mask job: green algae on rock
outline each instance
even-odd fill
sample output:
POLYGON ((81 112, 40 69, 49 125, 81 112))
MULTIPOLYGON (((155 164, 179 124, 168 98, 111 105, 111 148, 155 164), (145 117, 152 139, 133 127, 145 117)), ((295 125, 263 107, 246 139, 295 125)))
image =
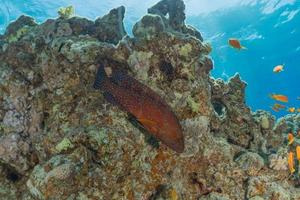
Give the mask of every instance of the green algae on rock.
POLYGON ((70 148, 73 148, 74 146, 68 138, 64 138, 61 142, 56 145, 55 149, 59 152, 61 152, 70 148))

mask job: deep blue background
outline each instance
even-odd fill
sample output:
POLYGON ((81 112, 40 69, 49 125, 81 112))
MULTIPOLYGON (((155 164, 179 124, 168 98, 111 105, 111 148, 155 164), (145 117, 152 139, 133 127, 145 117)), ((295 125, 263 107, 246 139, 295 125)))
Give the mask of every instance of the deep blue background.
MULTIPOLYGON (((211 10, 213 2, 208 5, 207 0, 186 0, 186 6, 187 22, 200 30, 203 35, 204 39, 211 43, 213 48, 212 55, 215 65, 212 75, 226 80, 231 76, 238 72, 241 76, 248 84, 246 91, 246 101, 253 110, 260 109, 268 110, 277 116, 281 116, 287 114, 287 112, 274 113, 269 107, 275 102, 267 96, 271 93, 280 93, 288 96, 290 100, 287 106, 293 106, 300 109, 300 101, 296 99, 300 94, 300 11, 300 0, 264 0, 258 1, 250 0, 223 0, 225 1, 214 0, 210 1, 220 2, 219 8, 217 2, 215 8, 211 10), (248 48, 247 50, 238 51, 228 46, 227 42, 230 37, 239 38, 244 46, 248 48), (273 67, 279 64, 285 64, 285 71, 279 74, 274 74, 272 71, 273 67), (228 5, 223 3, 227 1, 228 5), (234 4, 231 2, 240 2, 234 4)), ((37 22, 42 22, 48 18, 56 18, 58 7, 70 5, 75 6, 76 14, 93 19, 97 17, 105 14, 112 8, 122 5, 126 6, 125 26, 128 33, 131 34, 131 29, 134 24, 140 17, 146 13, 146 9, 155 3, 157 0, 151 0, 142 2, 138 0, 118 0, 114 1, 106 0, 58 0, 54 1, 42 0, 0 0, 0 33, 3 33, 9 21, 15 20, 20 14, 25 14, 33 16, 37 22)))
POLYGON ((241 6, 228 9, 221 12, 217 11, 206 15, 202 15, 195 17, 189 17, 187 21, 199 29, 203 31, 204 38, 209 38, 219 34, 219 37, 212 38, 211 41, 213 47, 212 56, 214 58, 215 68, 211 74, 215 77, 221 77, 226 80, 230 76, 238 72, 241 76, 248 84, 246 91, 246 101, 251 108, 255 109, 263 109, 271 111, 274 115, 279 116, 287 114, 286 110, 279 113, 274 113, 270 107, 275 102, 267 96, 272 93, 279 93, 289 96, 289 101, 288 106, 300 108, 300 101, 296 98, 300 96, 300 12, 295 15, 290 21, 283 23, 288 17, 282 13, 299 11, 300 7, 299 1, 293 5, 286 5, 269 14, 265 14, 261 12, 263 5, 247 6, 241 6), (228 46, 226 41, 231 37, 242 38, 242 44, 249 49, 238 51, 228 46), (279 64, 285 64, 284 72, 277 74, 272 73, 273 67, 279 64))

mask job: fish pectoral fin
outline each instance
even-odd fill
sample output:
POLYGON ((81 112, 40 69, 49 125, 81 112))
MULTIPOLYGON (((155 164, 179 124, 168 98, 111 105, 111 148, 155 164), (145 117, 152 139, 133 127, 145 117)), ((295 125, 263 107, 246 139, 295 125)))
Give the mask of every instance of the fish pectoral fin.
POLYGON ((154 132, 158 131, 158 128, 157 123, 151 120, 145 119, 139 118, 141 119, 137 119, 141 124, 150 128, 154 131, 156 131, 154 132))
POLYGON ((109 102, 114 105, 118 105, 118 102, 112 94, 108 92, 103 92, 103 95, 105 99, 109 102))

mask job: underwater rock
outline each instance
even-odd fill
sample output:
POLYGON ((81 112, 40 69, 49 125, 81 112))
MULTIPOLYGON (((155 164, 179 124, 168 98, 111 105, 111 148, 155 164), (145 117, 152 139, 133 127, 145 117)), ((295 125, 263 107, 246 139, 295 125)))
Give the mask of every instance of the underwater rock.
POLYGON ((203 38, 201 34, 197 29, 190 25, 186 25, 184 29, 182 30, 183 32, 184 33, 194 36, 201 41, 203 41, 203 38))
POLYGON ((271 135, 267 138, 270 140, 270 145, 272 145, 273 149, 277 150, 278 149, 282 146, 280 145, 286 145, 285 141, 286 143, 287 136, 289 133, 293 133, 295 135, 299 132, 300 128, 300 114, 289 114, 285 116, 278 119, 276 124, 275 124, 272 136, 271 135))
POLYGON ((263 130, 272 129, 272 128, 275 124, 275 120, 274 116, 273 116, 268 112, 262 110, 258 110, 253 113, 253 116, 258 123, 260 123, 261 127, 263 130))
POLYGON ((14 131, 18 133, 23 132, 25 129, 24 121, 24 117, 22 113, 20 113, 15 110, 13 111, 11 110, 6 112, 3 118, 3 128, 5 132, 12 132, 14 131))
POLYGON ((62 22, 58 23, 56 31, 56 36, 58 37, 69 36, 73 34, 72 30, 69 23, 65 22, 62 22))
POLYGON ((12 35, 18 33, 16 32, 25 26, 36 26, 37 24, 34 20, 34 19, 28 16, 23 15, 21 16, 15 21, 9 24, 7 28, 6 29, 4 37, 5 36, 12 35))
POLYGON ((286 134, 290 132, 297 133, 298 130, 300 130, 300 114, 290 114, 278 119, 278 120, 274 128, 275 130, 273 131, 277 134, 286 134))
POLYGON ((91 34, 92 30, 93 30, 94 22, 85 18, 77 17, 76 16, 67 20, 71 29, 72 29, 72 33, 75 35, 80 35, 91 34))
POLYGON ((185 14, 184 9, 185 11, 185 5, 183 1, 181 0, 162 0, 150 8, 148 9, 148 13, 155 14, 157 14, 165 17, 168 13, 169 15, 168 24, 175 30, 180 30, 184 25, 185 17, 186 19, 185 14))
POLYGON ((109 42, 115 44, 117 44, 126 34, 123 23, 125 8, 126 7, 122 6, 111 10, 108 14, 100 18, 96 19, 94 29, 93 35, 98 39, 101 41, 105 42, 109 42))
POLYGON ((235 160, 238 164, 244 171, 251 176, 253 176, 257 175, 258 172, 262 169, 264 165, 264 161, 262 157, 255 153, 250 152, 246 152, 241 155, 235 160))
POLYGON ((264 199, 274 199, 278 200, 285 199, 291 199, 291 193, 289 192, 284 188, 280 185, 275 182, 274 182, 267 177, 265 176, 261 176, 257 177, 251 177, 248 181, 247 198, 252 198, 258 196, 262 197, 264 199))
POLYGON ((163 20, 166 27, 182 33, 187 34, 194 36, 201 41, 203 41, 203 39, 199 31, 196 30, 196 29, 189 25, 185 25, 185 18, 186 20, 185 11, 185 5, 183 1, 181 0, 162 0, 150 8, 148 9, 148 13, 151 14, 155 14, 161 16, 163 20))
POLYGON ((212 95, 212 102, 214 102, 215 116, 212 121, 212 127, 213 131, 219 134, 226 136, 228 140, 232 143, 240 146, 246 148, 252 148, 259 149, 261 144, 262 137, 259 136, 260 132, 260 128, 255 122, 251 114, 250 108, 245 105, 245 91, 246 83, 241 80, 239 75, 237 73, 234 77, 230 78, 227 83, 220 79, 211 79, 212 95))
POLYGON ((54 156, 47 162, 42 165, 37 165, 33 170, 26 184, 29 190, 33 196, 39 199, 64 199, 68 197, 73 193, 75 193, 78 191, 78 187, 80 187, 80 182, 79 178, 83 172, 87 159, 86 155, 83 155, 86 153, 84 149, 78 149, 68 156, 60 155, 54 156))
POLYGON ((202 138, 209 134, 209 119, 206 117, 201 117, 203 116, 196 118, 192 119, 188 119, 183 122, 183 127, 185 135, 185 149, 182 155, 182 156, 186 156, 188 157, 197 154, 201 147, 201 138, 202 138))
MULTIPOLYGON (((13 181, 11 182, 7 180, 2 180, 2 178, 0 178, 0 194, 1 198, 9 200, 10 199, 18 199, 18 192, 16 187, 14 186, 13 181)), ((1 177, 5 177, 5 173, 3 169, 0 166, 0 173, 1 177)))
POLYGON ((0 137, 0 163, 4 164, 4 165, 12 170, 14 170, 19 174, 20 174, 24 175, 33 163, 30 162, 30 158, 31 150, 30 144, 23 140, 19 135, 15 134, 10 134, 12 135, 4 136, 0 137))
POLYGON ((256 112, 252 113, 253 116, 255 121, 259 124, 260 124, 261 130, 261 132, 266 140, 267 141, 268 141, 265 147, 268 151, 272 150, 276 150, 284 142, 284 138, 282 134, 279 134, 273 130, 273 129, 275 125, 275 118, 268 112, 261 110, 257 110, 256 112))
POLYGON ((159 15, 155 15, 149 14, 147 15, 146 15, 138 22, 134 25, 133 30, 133 35, 137 38, 142 38, 151 39, 149 38, 154 37, 159 33, 165 31, 165 26, 162 19, 159 15))
POLYGON ((288 168, 288 166, 286 160, 287 160, 286 156, 288 151, 287 148, 281 148, 275 153, 277 154, 273 154, 269 155, 268 159, 269 161, 269 167, 274 170, 279 171, 287 172, 288 168))

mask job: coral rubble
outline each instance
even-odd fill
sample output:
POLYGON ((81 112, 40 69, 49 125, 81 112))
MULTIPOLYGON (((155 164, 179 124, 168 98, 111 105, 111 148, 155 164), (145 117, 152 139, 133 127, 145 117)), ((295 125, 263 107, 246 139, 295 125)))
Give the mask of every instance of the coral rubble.
POLYGON ((106 15, 93 21, 78 17, 61 17, 38 24, 29 16, 22 16, 9 25, 4 35, 0 36, 0 199, 168 199, 174 200, 179 199, 271 199, 300 199, 299 178, 299 169, 291 177, 287 167, 287 133, 300 130, 300 115, 290 115, 276 121, 268 112, 260 110, 253 113, 245 103, 245 84, 237 74, 227 82, 209 76, 214 63, 209 56, 211 49, 210 45, 204 42, 200 32, 185 23, 185 6, 182 0, 163 0, 147 10, 148 12, 133 28, 134 37, 127 36, 123 24, 125 10, 122 6, 112 10, 106 15), (185 151, 181 154, 177 154, 162 144, 152 141, 130 119, 129 115, 105 100, 102 93, 95 91, 92 87, 99 61, 106 59, 114 62, 129 74, 152 89, 165 100, 176 114, 182 126, 185 139, 185 151))

